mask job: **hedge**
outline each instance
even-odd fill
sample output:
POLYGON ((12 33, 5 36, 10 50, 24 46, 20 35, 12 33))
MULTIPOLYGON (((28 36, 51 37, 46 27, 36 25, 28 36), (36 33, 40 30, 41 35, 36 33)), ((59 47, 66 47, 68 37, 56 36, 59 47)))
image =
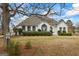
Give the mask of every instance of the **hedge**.
POLYGON ((58 34, 60 36, 72 36, 72 33, 68 33, 65 31, 60 31, 59 29, 58 34))
POLYGON ((41 31, 42 32, 32 31, 25 31, 21 33, 23 34, 21 35, 26 36, 51 36, 53 34, 51 32, 47 32, 41 31))
POLYGON ((72 36, 72 33, 63 33, 62 37, 63 36, 72 36))
POLYGON ((72 36, 72 33, 60 33, 59 36, 72 36))

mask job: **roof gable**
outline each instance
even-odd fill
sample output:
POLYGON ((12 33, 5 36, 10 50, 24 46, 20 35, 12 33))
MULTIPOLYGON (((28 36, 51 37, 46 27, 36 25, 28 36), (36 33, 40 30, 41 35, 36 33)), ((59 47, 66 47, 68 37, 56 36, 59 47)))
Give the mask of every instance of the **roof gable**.
POLYGON ((66 24, 69 25, 71 25, 72 27, 73 24, 71 20, 67 20, 66 24))
POLYGON ((60 23, 64 22, 63 23, 67 25, 65 21, 62 19, 60 19, 57 24, 57 27, 60 23))
POLYGON ((37 15, 33 15, 28 18, 24 20, 24 21, 17 25, 20 26, 24 26, 25 25, 32 26, 30 25, 35 26, 42 22, 46 22, 50 25, 53 25, 58 24, 56 23, 58 22, 53 19, 49 18, 45 16, 37 15))
POLYGON ((62 22, 64 22, 66 25, 66 22, 62 19, 60 19, 58 23, 58 24, 62 22))

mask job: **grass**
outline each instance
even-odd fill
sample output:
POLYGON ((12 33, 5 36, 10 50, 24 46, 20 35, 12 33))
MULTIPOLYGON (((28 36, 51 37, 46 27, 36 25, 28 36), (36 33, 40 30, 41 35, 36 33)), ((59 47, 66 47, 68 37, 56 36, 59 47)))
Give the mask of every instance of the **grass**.
POLYGON ((77 36, 19 36, 15 37, 12 37, 12 40, 16 42, 18 41, 19 42, 22 44, 22 49, 21 47, 22 53, 22 55, 39 55, 50 56, 48 55, 53 56, 73 56, 71 55, 77 56, 78 55, 79 57, 79 37, 77 36), (24 49, 23 47, 26 43, 27 42, 29 41, 30 40, 32 45, 32 49, 24 49))

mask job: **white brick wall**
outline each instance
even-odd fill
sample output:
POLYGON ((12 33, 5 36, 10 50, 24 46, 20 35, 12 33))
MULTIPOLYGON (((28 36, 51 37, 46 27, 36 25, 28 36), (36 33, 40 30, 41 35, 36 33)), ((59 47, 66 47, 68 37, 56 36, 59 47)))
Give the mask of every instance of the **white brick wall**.
MULTIPOLYGON (((61 28, 65 27, 66 28, 66 32, 68 32, 68 26, 63 22, 60 23, 56 26, 52 26, 53 30, 53 35, 59 35, 57 33, 60 27, 63 27, 61 28)), ((39 26, 36 26, 36 31, 39 31, 37 30, 42 28, 41 27, 44 23, 47 27, 47 31, 50 31, 50 26, 47 22, 43 22, 37 25, 39 26)), ((27 25, 25 28, 26 32, 27 30, 27 25)), ((31 25, 31 29, 32 31, 32 27, 31 25)), ((22 26, 18 27, 21 28, 21 27, 22 26)))
POLYGON ((65 27, 66 28, 66 32, 68 32, 68 26, 63 22, 62 22, 58 24, 57 29, 58 31, 61 26, 62 28, 65 27))

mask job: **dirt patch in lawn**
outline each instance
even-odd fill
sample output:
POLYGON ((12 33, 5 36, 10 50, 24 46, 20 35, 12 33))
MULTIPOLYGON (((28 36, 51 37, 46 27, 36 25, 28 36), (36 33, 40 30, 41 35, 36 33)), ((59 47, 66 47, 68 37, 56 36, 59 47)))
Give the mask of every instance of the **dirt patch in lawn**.
POLYGON ((45 55, 44 54, 43 50, 39 47, 33 47, 30 49, 26 49, 23 45, 21 48, 21 55, 24 56, 39 56, 37 55, 41 56, 45 55))

